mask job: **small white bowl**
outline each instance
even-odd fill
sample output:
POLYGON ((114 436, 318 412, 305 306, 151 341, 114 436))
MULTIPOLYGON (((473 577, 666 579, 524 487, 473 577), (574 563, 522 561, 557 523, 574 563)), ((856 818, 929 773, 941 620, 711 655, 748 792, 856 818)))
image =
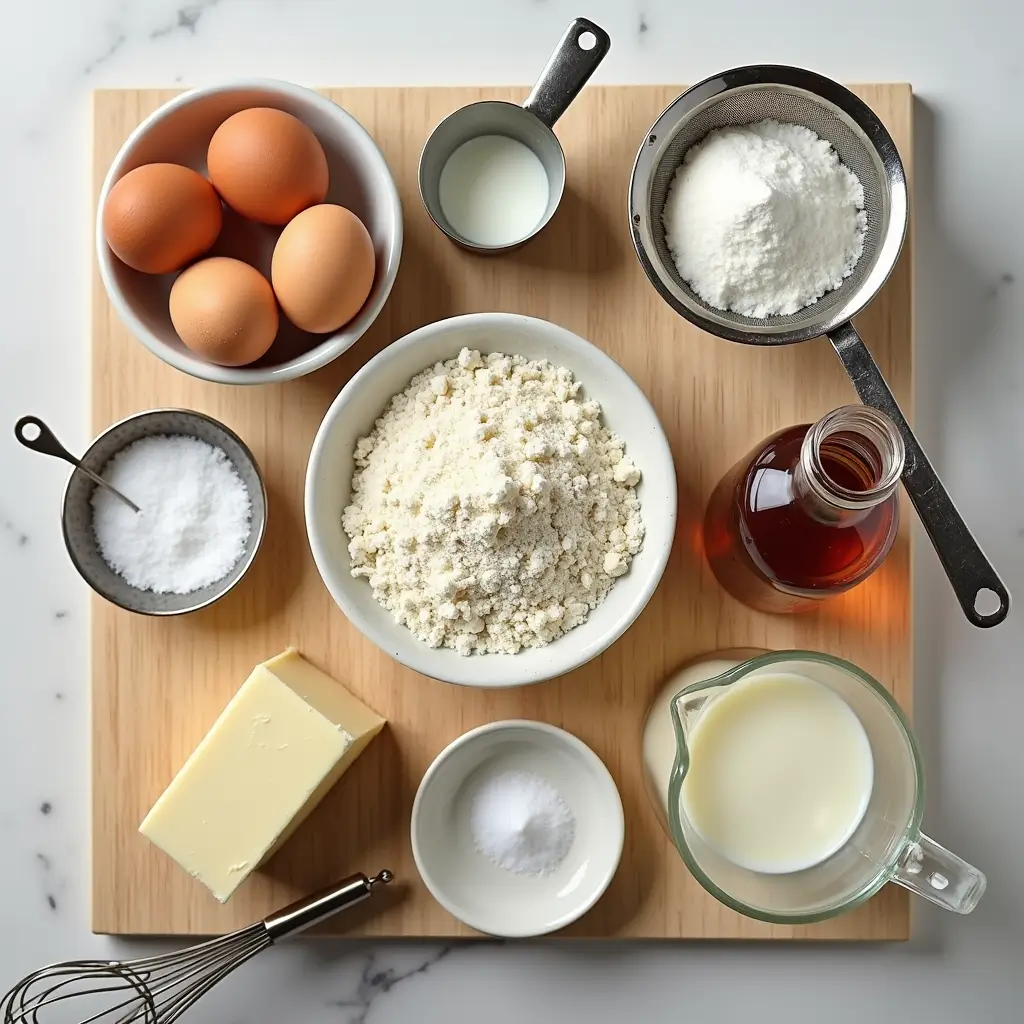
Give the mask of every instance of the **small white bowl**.
MULTIPOLYGON (((286 82, 256 79, 187 91, 160 107, 131 133, 112 163, 100 192, 96 221, 96 247, 101 278, 119 318, 152 353, 179 370, 202 379, 224 384, 258 384, 290 380, 322 367, 351 347, 368 329, 382 309, 397 275, 403 240, 402 210, 398 191, 384 157, 366 130, 348 112, 317 92, 286 82), (177 336, 169 317, 168 298, 174 275, 148 275, 132 270, 115 258, 102 233, 102 210, 110 189, 127 172, 148 162, 177 162, 205 174, 208 144, 218 126, 235 112, 255 106, 275 107, 293 114, 314 132, 326 152, 331 180, 326 201, 349 207, 364 223, 373 239, 377 269, 371 293, 357 316, 338 331, 324 335, 308 335, 282 320, 281 332, 270 351, 254 365, 233 368, 212 364, 187 349, 177 336)), ((252 263, 269 278, 270 257, 280 229, 247 222, 225 208, 225 228, 210 254, 231 255, 252 263)))
POLYGON ((384 349, 353 376, 328 410, 313 442, 304 485, 306 529, 315 563, 332 597, 351 622, 370 640, 401 663, 427 676, 462 685, 490 688, 526 685, 567 673, 599 655, 627 630, 651 598, 665 570, 673 540, 676 516, 676 479, 671 451, 657 415, 639 387, 610 357, 572 332, 544 320, 508 313, 475 313, 425 325, 384 349), (433 649, 400 624, 375 599, 366 579, 352 577, 347 537, 342 528, 342 513, 350 499, 356 441, 369 433, 391 397, 405 389, 416 374, 437 362, 456 357, 462 347, 549 360, 572 371, 587 396, 601 402, 604 423, 625 442, 626 454, 642 472, 638 493, 646 533, 642 549, 587 620, 546 646, 522 650, 516 654, 461 655, 448 648, 433 649))
POLYGON ((588 911, 607 889, 618 867, 624 841, 624 817, 620 795, 606 766, 586 744, 564 730, 536 721, 512 720, 488 724, 465 733, 441 752, 424 775, 414 801, 411 822, 412 851, 417 868, 430 893, 448 911, 475 930, 497 937, 519 938, 546 934, 568 926, 588 911), (470 831, 470 809, 478 782, 493 771, 506 769, 537 774, 556 789, 575 816, 575 839, 564 861, 547 876, 520 876, 498 867, 476 849, 470 831))

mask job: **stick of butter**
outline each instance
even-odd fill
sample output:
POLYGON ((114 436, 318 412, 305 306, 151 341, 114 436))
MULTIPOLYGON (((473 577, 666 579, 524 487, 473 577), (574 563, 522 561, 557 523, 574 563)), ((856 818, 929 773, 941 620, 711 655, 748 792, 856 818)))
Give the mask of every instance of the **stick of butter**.
POLYGON ((256 667, 142 822, 139 831, 210 889, 217 899, 224 903, 245 879, 280 848, 386 723, 340 684, 300 656, 294 649, 290 649, 256 667))

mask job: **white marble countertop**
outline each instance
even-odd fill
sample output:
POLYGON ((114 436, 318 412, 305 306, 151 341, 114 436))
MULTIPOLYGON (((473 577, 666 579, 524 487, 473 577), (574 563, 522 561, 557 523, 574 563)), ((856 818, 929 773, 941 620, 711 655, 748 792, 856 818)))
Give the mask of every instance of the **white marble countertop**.
MULTIPOLYGON (((9 1, 3 5, 0 195, 6 239, 0 250, 0 293, 6 323, 0 343, 0 422, 30 411, 45 417, 71 448, 85 447, 89 240, 89 92, 96 87, 209 83, 231 77, 266 75, 312 84, 529 83, 572 17, 584 13, 608 29, 614 45, 595 82, 693 81, 730 65, 768 61, 807 65, 843 81, 908 80, 916 89, 918 347, 917 416, 918 431, 961 509, 1011 589, 1024 595, 1024 347, 1021 343, 1024 207, 1020 200, 1024 13, 1009 0, 932 4, 924 0, 867 0, 847 5, 806 2, 678 4, 669 0, 534 0, 365 3, 348 0, 96 0, 9 1)), ((966 919, 917 906, 914 940, 902 946, 838 947, 583 944, 424 946, 301 943, 266 954, 216 990, 188 1019, 196 1021, 404 1022, 562 1020, 737 1020, 749 1016, 765 1021, 1019 1020, 1024 991, 1024 878, 1014 849, 1024 844, 1020 781, 1024 774, 1021 611, 995 631, 976 631, 964 621, 927 545, 918 543, 916 717, 929 769, 928 830, 988 873, 990 890, 977 911, 966 919)), ((65 556, 57 516, 63 469, 25 451, 10 436, 0 447, 0 628, 7 667, 0 693, 0 903, 4 911, 2 988, 42 962, 69 957, 131 955, 144 946, 90 936, 88 925, 86 590, 65 556)))

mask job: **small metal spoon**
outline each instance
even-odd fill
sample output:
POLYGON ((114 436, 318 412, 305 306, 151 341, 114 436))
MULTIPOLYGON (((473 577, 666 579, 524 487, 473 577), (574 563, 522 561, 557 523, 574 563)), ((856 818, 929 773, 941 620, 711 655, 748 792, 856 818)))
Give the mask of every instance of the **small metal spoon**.
POLYGON ((14 430, 15 436, 20 443, 34 451, 59 458, 69 463, 93 480, 97 485, 101 486, 114 495, 137 513, 142 512, 138 506, 96 473, 89 469, 65 449, 47 425, 36 416, 24 416, 17 421, 14 430), (35 427, 39 433, 33 437, 28 436, 25 427, 35 427))

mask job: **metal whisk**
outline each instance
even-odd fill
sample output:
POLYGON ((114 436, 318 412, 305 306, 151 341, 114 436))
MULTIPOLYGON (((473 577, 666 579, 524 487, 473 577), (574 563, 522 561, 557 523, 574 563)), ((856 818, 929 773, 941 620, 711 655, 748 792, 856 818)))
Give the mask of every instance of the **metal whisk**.
POLYGON ((314 895, 301 900, 240 931, 171 953, 132 961, 71 961, 46 967, 24 978, 0 1002, 4 1024, 47 1024, 53 1020, 83 1024, 169 1024, 192 1006, 199 998, 240 965, 279 940, 295 934, 372 895, 376 888, 393 880, 392 872, 384 869, 371 879, 360 873, 314 895))

